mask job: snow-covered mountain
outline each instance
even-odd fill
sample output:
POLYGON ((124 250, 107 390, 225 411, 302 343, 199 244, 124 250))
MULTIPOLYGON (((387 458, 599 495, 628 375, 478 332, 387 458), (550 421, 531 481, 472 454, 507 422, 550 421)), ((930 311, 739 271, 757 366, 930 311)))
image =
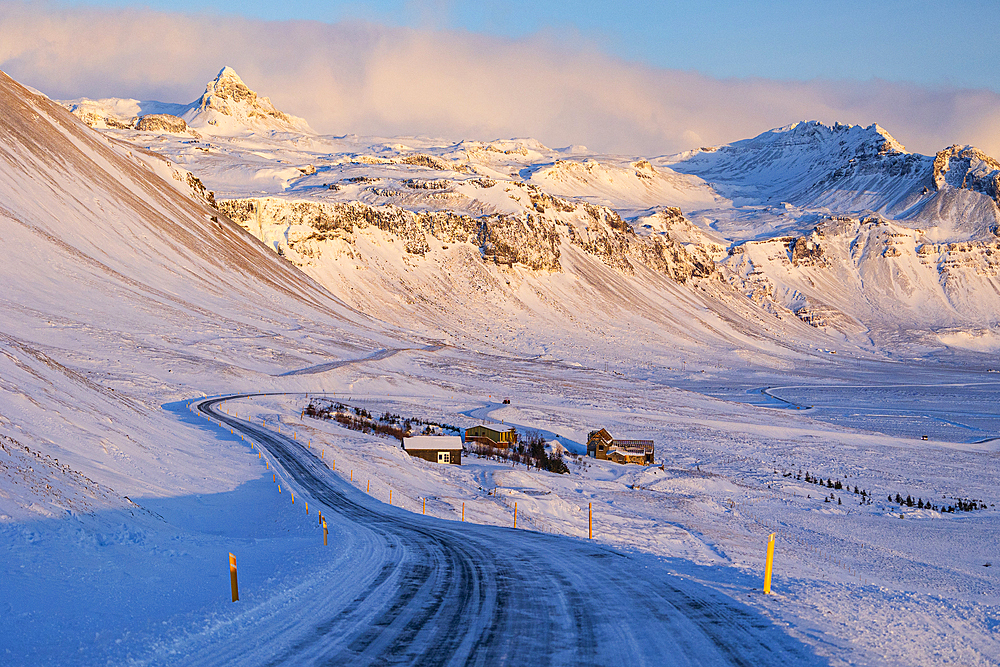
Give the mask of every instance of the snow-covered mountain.
MULTIPOLYGON (((477 335, 493 321, 557 322, 573 346, 595 333, 576 314, 595 304, 616 323, 639 313, 646 322, 640 329, 652 341, 691 337, 693 350, 741 347, 748 337, 799 350, 833 341, 883 352, 881 332, 905 327, 910 341, 925 350, 971 337, 979 348, 1000 323, 996 266, 1000 164, 973 147, 952 146, 931 157, 910 153, 882 128, 802 122, 724 146, 657 158, 593 154, 582 147, 552 149, 531 138, 446 144, 418 138, 319 137, 304 122, 279 111, 226 67, 195 103, 181 105, 118 99, 65 103, 76 115, 114 137, 166 157, 173 171, 190 170, 192 181, 213 190, 222 211, 349 304, 375 317, 446 341, 477 335)), ((500 349, 551 355, 558 346, 542 343, 538 325, 525 323, 519 334, 489 341, 500 349)))
MULTIPOLYGON (((414 326, 432 336, 456 341, 497 321, 516 322, 526 316, 573 330, 582 324, 568 316, 598 299, 603 312, 622 318, 640 312, 650 323, 641 329, 650 340, 689 335, 690 327, 663 324, 663 312, 681 312, 685 322, 703 309, 722 318, 694 337, 702 341, 739 340, 744 334, 782 340, 779 347, 829 346, 828 336, 873 352, 898 341, 897 328, 907 327, 906 340, 924 352, 947 345, 980 349, 999 323, 994 256, 999 215, 996 161, 971 147, 949 147, 933 157, 909 153, 882 128, 804 122, 718 148, 656 158, 596 155, 579 146, 553 150, 532 139, 442 143, 414 138, 323 137, 298 133, 201 143, 162 131, 153 142, 147 132, 110 130, 197 173, 218 196, 220 209, 356 308, 399 325, 414 326), (786 329, 797 319, 811 327, 798 333, 786 329), (668 294, 700 303, 692 311, 668 294), (482 305, 469 308, 471 295, 486 296, 482 305), (668 282, 647 285, 653 275, 668 282), (635 291, 638 301, 620 296, 635 291)), ((539 344, 533 335, 506 334, 501 348, 551 354, 556 346, 539 344)))
POLYGON ((710 183, 714 190, 741 207, 787 205, 828 215, 880 216, 923 231, 923 236, 934 242, 957 242, 994 237, 1000 218, 997 189, 1000 167, 996 161, 974 148, 954 146, 943 150, 933 157, 907 153, 901 144, 876 124, 868 127, 839 125, 826 126, 816 122, 798 123, 715 149, 704 149, 669 160, 670 167, 677 172, 695 175, 710 183))
POLYGON ((275 108, 269 98, 261 96, 249 88, 232 68, 224 67, 214 79, 208 83, 203 96, 188 105, 118 98, 96 100, 84 99, 61 102, 73 113, 90 126, 101 129, 137 129, 141 131, 203 134, 217 136, 253 133, 287 132, 308 133, 312 132, 305 120, 285 113, 275 108))

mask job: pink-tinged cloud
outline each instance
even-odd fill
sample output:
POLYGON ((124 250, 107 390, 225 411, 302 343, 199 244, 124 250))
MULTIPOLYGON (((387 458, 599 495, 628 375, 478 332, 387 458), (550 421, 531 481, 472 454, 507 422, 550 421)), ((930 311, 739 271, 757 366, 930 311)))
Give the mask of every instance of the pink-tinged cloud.
POLYGON ((985 90, 936 89, 891 82, 722 80, 691 72, 656 69, 607 56, 583 40, 541 34, 517 41, 467 33, 392 27, 363 23, 268 22, 221 15, 191 15, 129 9, 66 8, 44 3, 0 3, 0 69, 55 98, 131 97, 172 102, 192 102, 223 65, 233 66, 253 89, 270 97, 278 108, 306 119, 318 131, 335 134, 426 135, 456 140, 533 136, 551 147, 582 143, 594 150, 653 156, 728 142, 799 120, 868 124, 878 122, 911 150, 928 154, 955 143, 972 144, 1000 156, 1000 95, 985 90))

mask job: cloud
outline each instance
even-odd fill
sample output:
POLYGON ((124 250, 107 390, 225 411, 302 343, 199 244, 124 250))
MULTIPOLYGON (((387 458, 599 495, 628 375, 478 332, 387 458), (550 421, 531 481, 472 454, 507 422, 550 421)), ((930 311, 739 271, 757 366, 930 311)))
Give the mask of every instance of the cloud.
POLYGON ((214 14, 192 15, 140 9, 69 8, 47 3, 0 3, 0 67, 17 79, 59 99, 114 96, 175 102, 193 101, 223 65, 233 66, 253 89, 270 97, 278 108, 307 119, 315 129, 329 134, 425 135, 457 140, 533 136, 549 146, 584 144, 595 150, 651 156, 737 140, 799 120, 869 124, 878 122, 911 150, 929 154, 953 143, 971 143, 1000 156, 1000 95, 989 91, 923 87, 883 81, 780 81, 764 79, 717 79, 694 72, 658 69, 608 56, 582 37, 543 33, 517 40, 432 28, 402 28, 368 23, 270 22, 214 14))

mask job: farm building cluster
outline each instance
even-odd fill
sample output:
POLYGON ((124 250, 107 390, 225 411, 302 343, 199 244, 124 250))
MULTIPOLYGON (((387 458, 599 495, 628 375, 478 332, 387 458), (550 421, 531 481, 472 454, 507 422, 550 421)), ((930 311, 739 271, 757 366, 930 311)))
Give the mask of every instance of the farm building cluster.
MULTIPOLYGON (((411 456, 439 464, 461 465, 463 454, 471 453, 481 457, 531 466, 560 473, 569 471, 563 459, 565 448, 558 440, 548 443, 542 433, 532 430, 520 435, 514 427, 481 424, 462 430, 455 426, 413 418, 404 419, 394 414, 373 415, 366 409, 328 400, 315 399, 302 411, 302 416, 335 420, 346 428, 399 439, 405 451, 411 456), (416 431, 418 426, 423 426, 422 432, 416 431), (458 435, 445 435, 446 431, 458 435)), ((623 464, 649 465, 653 463, 654 445, 653 440, 614 439, 605 428, 589 432, 587 444, 587 456, 623 464)))
MULTIPOLYGON (((418 436, 403 438, 403 447, 411 455, 431 462, 460 465, 463 449, 480 455, 495 456, 508 460, 514 451, 526 450, 523 454, 537 458, 548 458, 547 453, 532 451, 538 447, 518 447, 519 435, 515 428, 500 429, 485 425, 476 425, 465 430, 464 439, 458 436, 418 436)), ((588 433, 587 456, 622 464, 652 465, 654 461, 654 440, 626 439, 615 439, 605 428, 588 433)), ((563 448, 557 443, 552 449, 552 457, 562 458, 563 448)), ((525 461, 537 465, 535 461, 525 461)))

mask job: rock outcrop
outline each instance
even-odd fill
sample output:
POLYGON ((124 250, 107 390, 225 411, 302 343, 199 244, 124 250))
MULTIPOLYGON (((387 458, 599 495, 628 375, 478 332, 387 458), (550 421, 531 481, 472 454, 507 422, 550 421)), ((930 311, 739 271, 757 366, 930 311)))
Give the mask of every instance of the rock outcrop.
POLYGON ((218 209, 253 234, 269 243, 275 238, 286 256, 305 265, 324 252, 324 243, 336 241, 356 245, 356 235, 367 228, 375 228, 401 241, 407 254, 423 256, 431 249, 430 239, 445 244, 464 243, 477 246, 484 261, 500 265, 520 265, 536 271, 561 271, 561 245, 568 242, 607 265, 628 275, 634 274, 636 261, 680 283, 696 278, 719 277, 712 254, 719 249, 681 243, 666 233, 641 237, 611 209, 588 204, 558 204, 561 218, 530 211, 515 214, 495 213, 476 217, 450 211, 412 211, 393 205, 375 205, 359 202, 326 202, 292 201, 276 198, 252 198, 218 201, 218 209), (581 214, 584 225, 563 219, 570 213, 581 214))
POLYGON ((169 114, 149 114, 139 117, 135 127, 138 131, 153 132, 163 132, 182 133, 187 131, 187 125, 184 120, 176 116, 169 114))

